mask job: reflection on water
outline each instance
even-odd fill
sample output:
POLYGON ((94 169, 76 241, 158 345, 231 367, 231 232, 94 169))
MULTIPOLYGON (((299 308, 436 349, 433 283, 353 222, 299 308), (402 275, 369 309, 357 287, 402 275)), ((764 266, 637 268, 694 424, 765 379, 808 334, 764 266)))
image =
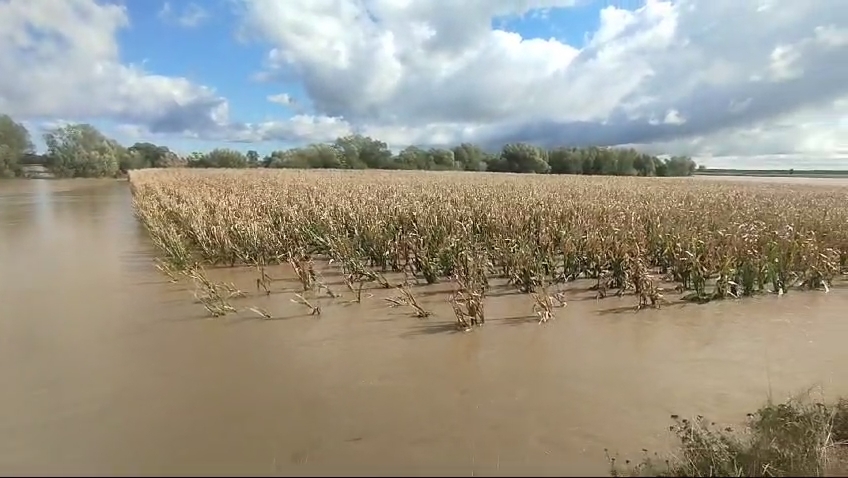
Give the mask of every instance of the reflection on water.
MULTIPOLYGON (((53 223, 53 210, 54 204, 51 200, 50 186, 49 182, 42 180, 34 180, 34 205, 35 213, 33 222, 39 230, 39 236, 45 237, 51 234, 50 229, 53 223)), ((25 227, 28 222, 26 216, 27 206, 17 208, 17 210, 22 212, 23 220, 17 227, 25 227)))
MULTIPOLYGON (((151 264, 150 246, 133 217, 127 183, 111 181, 26 181, 0 183, 0 418, 0 474, 294 474, 395 474, 601 474, 606 471, 603 448, 629 452, 664 446, 669 413, 703 414, 720 421, 737 420, 772 394, 778 398, 818 385, 828 394, 848 394, 847 292, 803 293, 633 313, 634 298, 596 300, 576 286, 568 292, 570 301, 556 321, 540 327, 530 316, 529 297, 502 293, 489 299, 486 327, 467 334, 450 332, 451 311, 443 296, 421 287, 414 292, 435 317, 419 321, 399 309, 386 309, 382 291, 356 305, 327 299, 321 317, 308 317, 284 294, 244 299, 239 305, 261 305, 278 320, 257 320, 248 312, 232 318, 207 320, 183 286, 166 283, 151 264)), ((253 272, 218 269, 213 274, 252 291, 253 272)), ((341 293, 339 276, 325 275, 341 293)), ((293 286, 279 281, 277 289, 293 286)))

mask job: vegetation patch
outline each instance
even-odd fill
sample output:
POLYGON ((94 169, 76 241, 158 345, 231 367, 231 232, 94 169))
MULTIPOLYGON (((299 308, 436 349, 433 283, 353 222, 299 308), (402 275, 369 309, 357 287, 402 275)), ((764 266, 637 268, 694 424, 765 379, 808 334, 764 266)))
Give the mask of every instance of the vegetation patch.
POLYGON ((642 460, 634 463, 609 457, 612 476, 691 476, 702 477, 725 476, 821 476, 848 471, 845 452, 848 445, 848 400, 842 399, 832 405, 795 400, 779 404, 769 403, 747 417, 747 421, 739 429, 709 423, 702 415, 690 420, 672 415, 674 423, 670 428, 678 443, 675 451, 665 456, 645 454, 642 460))
POLYGON ((46 131, 43 136, 48 149, 43 156, 36 154, 27 129, 7 115, 0 115, 0 177, 40 177, 75 178, 79 177, 100 178, 121 176, 131 170, 174 167, 239 169, 246 168, 325 169, 351 169, 467 171, 636 176, 690 176, 696 171, 696 164, 688 157, 672 157, 663 159, 628 148, 588 147, 584 148, 562 147, 547 149, 524 143, 505 144, 500 151, 487 151, 474 144, 464 143, 451 148, 421 148, 411 145, 395 155, 384 141, 357 134, 339 137, 330 144, 321 143, 272 152, 263 158, 254 150, 244 152, 226 148, 218 148, 205 152, 196 151, 182 157, 167 147, 146 142, 137 143, 127 148, 89 124, 71 123, 46 131), (43 167, 46 171, 35 171, 32 166, 43 167))
POLYGON ((296 301, 318 316, 317 293, 333 298, 340 295, 327 287, 314 265, 321 260, 338 269, 355 303, 362 301, 364 288, 399 289, 400 295, 390 300, 392 306, 403 305, 422 318, 432 315, 415 299, 415 284, 449 282, 454 288, 448 299, 458 328, 465 330, 484 323, 491 278, 498 278, 528 296, 528 307, 545 324, 566 304, 569 284, 577 279, 590 280, 599 300, 610 295, 633 297, 634 310, 663 306, 671 293, 697 303, 803 290, 827 291, 848 272, 848 191, 843 188, 759 185, 606 177, 479 174, 441 174, 395 171, 260 171, 166 169, 132 171, 130 177, 136 212, 161 252, 160 268, 172 278, 189 277, 205 289, 218 315, 231 311, 219 286, 203 283, 201 269, 209 265, 248 266, 257 270, 256 289, 270 295, 274 284, 265 269, 276 264, 290 267, 301 287, 296 301), (387 279, 391 273, 405 277, 401 283, 387 279))

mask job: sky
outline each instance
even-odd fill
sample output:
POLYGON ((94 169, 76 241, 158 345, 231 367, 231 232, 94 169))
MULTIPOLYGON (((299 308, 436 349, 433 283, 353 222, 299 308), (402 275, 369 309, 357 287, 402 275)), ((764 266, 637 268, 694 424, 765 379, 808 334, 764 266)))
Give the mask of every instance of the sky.
POLYGON ((267 152, 358 133, 381 139, 397 150, 409 145, 450 146, 466 141, 492 148, 519 141, 545 146, 629 146, 654 154, 687 155, 710 167, 848 169, 848 9, 841 0, 373 0, 0 0, 0 114, 8 114, 28 127, 38 147, 43 150, 42 132, 70 122, 88 122, 125 145, 147 140, 183 153, 220 147, 267 152))

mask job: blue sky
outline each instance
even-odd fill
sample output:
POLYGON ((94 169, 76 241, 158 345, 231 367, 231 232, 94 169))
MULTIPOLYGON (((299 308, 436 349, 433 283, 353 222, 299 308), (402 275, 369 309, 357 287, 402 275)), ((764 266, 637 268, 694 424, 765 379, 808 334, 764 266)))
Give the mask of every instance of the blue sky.
MULTIPOLYGON (((140 0, 130 0, 126 4, 131 23, 130 27, 119 32, 118 36, 123 62, 143 65, 145 69, 162 75, 188 78, 198 84, 213 85, 218 92, 230 100, 231 114, 244 121, 255 122, 261 121, 270 116, 277 117, 284 113, 283 109, 268 103, 265 97, 280 92, 281 86, 251 80, 267 52, 267 48, 259 44, 235 39, 237 29, 236 18, 228 1, 212 0, 201 4, 207 16, 195 26, 180 25, 180 18, 185 16, 185 11, 198 3, 184 0, 171 0, 167 2, 140 0)), ((290 86, 284 85, 289 92, 295 89, 290 86)))
MULTIPOLYGON (((131 25, 118 33, 122 61, 142 66, 146 69, 161 75, 185 77, 197 83, 213 85, 218 93, 230 100, 230 113, 241 121, 254 122, 291 117, 294 113, 289 109, 268 101, 269 96, 285 92, 309 111, 309 98, 298 81, 268 83, 254 79, 267 54, 268 46, 264 43, 238 39, 238 18, 231 2, 219 0, 212 0, 200 3, 189 0, 170 0, 166 2, 140 0, 130 1, 125 2, 131 25), (180 19, 192 5, 201 5, 207 16, 196 25, 186 26, 181 24, 180 19)), ((491 27, 519 33, 523 38, 555 38, 573 45, 581 45, 599 26, 599 12, 606 2, 589 1, 575 8, 531 11, 524 14, 492 18, 491 27)), ((262 146, 266 149, 273 149, 281 145, 273 143, 262 146)), ((187 141, 187 145, 203 146, 203 142, 187 141)))
POLYGON ((469 141, 495 148, 507 142, 526 141, 545 146, 591 144, 632 146, 655 154, 687 154, 713 166, 778 167, 843 167, 848 161, 848 13, 829 0, 760 0, 748 2, 725 0, 466 0, 207 0, 113 0, 5 0, 0 11, 0 68, 33 73, 0 77, 0 110, 24 122, 35 133, 63 122, 90 122, 124 144, 149 140, 185 153, 222 146, 264 153, 300 144, 330 141, 339 135, 360 132, 382 139, 396 150, 408 145, 437 146, 469 141), (293 99, 290 105, 269 100, 276 95, 293 99))

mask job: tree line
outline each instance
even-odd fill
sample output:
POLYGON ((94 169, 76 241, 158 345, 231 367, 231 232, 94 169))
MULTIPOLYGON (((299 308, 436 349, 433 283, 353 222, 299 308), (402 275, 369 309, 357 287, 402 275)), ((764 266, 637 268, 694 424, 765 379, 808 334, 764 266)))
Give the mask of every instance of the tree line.
POLYGON ((524 143, 507 144, 498 152, 487 151, 477 145, 464 143, 452 148, 422 148, 411 145, 395 155, 385 142, 358 134, 341 137, 332 142, 276 151, 262 158, 256 151, 242 152, 221 147, 204 153, 196 152, 184 157, 177 154, 167 147, 144 142, 125 147, 88 124, 70 124, 47 131, 44 135, 47 152, 43 155, 36 155, 28 130, 7 115, 0 115, 0 177, 22 176, 26 164, 43 164, 55 177, 114 177, 133 169, 178 167, 201 168, 281 168, 384 169, 449 171, 453 170, 553 174, 615 175, 626 176, 687 176, 693 174, 697 166, 691 158, 678 156, 663 159, 627 148, 584 147, 563 147, 547 149, 524 143))

